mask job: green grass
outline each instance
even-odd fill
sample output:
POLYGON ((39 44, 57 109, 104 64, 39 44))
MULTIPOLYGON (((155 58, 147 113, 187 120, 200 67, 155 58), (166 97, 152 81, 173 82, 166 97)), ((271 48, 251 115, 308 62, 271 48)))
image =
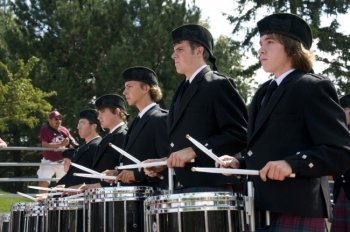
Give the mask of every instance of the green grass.
MULTIPOLYGON (((11 211, 11 207, 13 203, 22 202, 28 202, 32 201, 26 198, 20 197, 0 197, 0 213, 4 213, 9 212, 11 211)), ((8 193, 1 190, 0 189, 0 194, 6 194, 8 193)))

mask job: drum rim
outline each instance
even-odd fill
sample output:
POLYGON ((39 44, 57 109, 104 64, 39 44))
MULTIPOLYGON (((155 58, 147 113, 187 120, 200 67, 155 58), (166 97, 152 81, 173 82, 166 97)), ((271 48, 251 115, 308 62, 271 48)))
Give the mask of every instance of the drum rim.
POLYGON ((96 202, 101 202, 122 201, 136 201, 143 200, 148 197, 152 195, 154 193, 154 189, 152 187, 146 186, 122 186, 118 187, 110 187, 90 189, 86 190, 84 193, 85 202, 93 203, 96 202))
POLYGON ((44 214, 44 204, 40 202, 30 202, 26 205, 25 212, 25 217, 38 216, 43 216, 44 214))
POLYGON ((45 201, 45 205, 44 209, 45 211, 56 210, 76 210, 83 209, 85 200, 83 197, 76 198, 72 198, 68 199, 63 197, 59 198, 49 198, 45 201))
POLYGON ((221 192, 201 192, 185 193, 169 194, 157 195, 148 197, 145 201, 154 201, 159 200, 157 201, 170 200, 186 199, 199 198, 209 198, 226 197, 237 198, 237 194, 235 193, 223 191, 221 192))
POLYGON ((26 204, 30 203, 32 202, 16 202, 18 203, 13 203, 11 207, 11 212, 18 212, 25 211, 26 204))
POLYGON ((170 194, 154 196, 147 198, 144 202, 145 209, 145 213, 150 214, 157 214, 179 212, 209 211, 228 210, 244 210, 244 200, 235 194, 231 192, 199 192, 197 193, 190 193, 170 194))

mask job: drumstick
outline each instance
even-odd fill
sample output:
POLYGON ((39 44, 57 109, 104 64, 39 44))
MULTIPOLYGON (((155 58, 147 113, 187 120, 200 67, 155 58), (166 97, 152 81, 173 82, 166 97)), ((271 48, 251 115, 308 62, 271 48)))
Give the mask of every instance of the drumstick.
POLYGON ((57 192, 53 193, 44 193, 36 194, 37 197, 54 196, 61 195, 64 193, 62 192, 57 192))
POLYGON ((56 187, 50 188, 35 186, 26 186, 29 188, 38 190, 51 191, 59 191, 74 192, 80 192, 80 190, 76 189, 66 188, 56 187))
POLYGON ((53 190, 61 191, 66 192, 80 192, 82 191, 78 189, 66 188, 54 187, 53 190))
MULTIPOLYGON (((207 168, 193 167, 190 169, 194 172, 203 172, 212 173, 225 174, 244 175, 259 175, 259 171, 258 170, 240 169, 236 169, 218 168, 207 168)), ((295 176, 295 174, 293 173, 288 177, 294 178, 295 176)))
POLYGON ((117 167, 118 170, 129 169, 143 168, 159 166, 165 166, 167 165, 167 161, 165 160, 166 161, 162 161, 152 162, 142 163, 127 165, 117 167))
POLYGON ((193 138, 189 135, 187 133, 186 138, 189 140, 198 148, 203 152, 206 154, 215 161, 220 164, 222 165, 226 164, 221 160, 220 160, 218 156, 217 156, 211 151, 200 143, 193 138))
POLYGON ((72 162, 70 164, 75 167, 79 169, 87 172, 93 174, 99 175, 100 173, 98 172, 83 166, 72 162))
MULTIPOLYGON (((116 169, 120 170, 127 169, 134 169, 139 168, 137 169, 144 168, 160 166, 166 166, 167 164, 167 160, 165 160, 161 161, 149 162, 143 163, 127 165, 117 167, 116 169)), ((194 163, 195 161, 193 158, 190 162, 190 163, 194 163)))
POLYGON ((73 173, 74 176, 89 178, 98 179, 112 180, 116 180, 116 177, 114 176, 110 176, 99 174, 94 174, 78 173, 73 173))
POLYGON ((119 152, 121 154, 129 159, 135 163, 141 163, 141 161, 136 158, 122 149, 111 143, 109 143, 109 147, 110 146, 115 150, 119 152))
POLYGON ((36 201, 37 201, 37 199, 27 194, 21 193, 22 192, 18 192, 16 193, 31 200, 36 201))
POLYGON ((39 190, 50 191, 54 191, 50 188, 37 186, 26 186, 29 188, 39 190))
POLYGON ((66 199, 70 199, 79 197, 84 196, 84 193, 80 193, 78 194, 77 194, 69 196, 63 197, 66 199))

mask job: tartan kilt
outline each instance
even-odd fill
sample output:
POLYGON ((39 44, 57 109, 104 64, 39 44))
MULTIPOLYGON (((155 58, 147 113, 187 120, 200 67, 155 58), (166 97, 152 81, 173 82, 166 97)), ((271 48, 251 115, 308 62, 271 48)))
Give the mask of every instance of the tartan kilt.
POLYGON ((331 227, 331 232, 345 232, 350 231, 350 201, 346 196, 344 191, 343 188, 341 188, 333 210, 333 219, 331 227))
POLYGON ((326 223, 324 218, 301 217, 295 216, 283 215, 279 215, 271 221, 271 225, 268 230, 270 232, 322 232, 327 231, 326 223))

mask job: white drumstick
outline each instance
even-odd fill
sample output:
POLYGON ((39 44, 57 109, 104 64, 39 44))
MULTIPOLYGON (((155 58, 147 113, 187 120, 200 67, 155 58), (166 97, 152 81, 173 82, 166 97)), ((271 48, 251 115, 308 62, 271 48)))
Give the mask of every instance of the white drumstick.
POLYGON ((135 164, 121 166, 117 167, 118 170, 129 169, 143 168, 152 167, 161 166, 165 166, 167 165, 167 161, 166 160, 164 161, 151 162, 135 164))
POLYGON ((38 190, 51 191, 59 191, 74 192, 80 192, 80 190, 76 189, 66 188, 56 187, 50 188, 35 186, 26 186, 29 188, 38 190))
POLYGON ((136 158, 122 149, 111 143, 109 143, 109 147, 110 146, 115 150, 119 152, 121 154, 129 159, 135 163, 141 163, 141 161, 136 158))
POLYGON ((100 173, 98 172, 83 166, 72 162, 70 164, 75 167, 79 169, 87 172, 93 174, 99 175, 100 173))
POLYGON ((37 197, 41 197, 56 196, 61 195, 64 193, 62 192, 56 192, 54 193, 46 193, 36 194, 37 197))
POLYGON ((116 177, 114 176, 110 176, 99 174, 94 174, 78 173, 73 173, 74 176, 89 178, 97 179, 112 180, 116 180, 116 177))
POLYGON ((29 188, 38 190, 51 191, 53 190, 51 188, 36 186, 26 186, 29 188))
POLYGON ((218 156, 217 156, 211 151, 203 145, 197 141, 189 135, 186 135, 186 138, 189 140, 197 147, 203 152, 206 154, 215 161, 220 164, 222 165, 226 164, 221 160, 220 160, 218 156))
POLYGON ((84 196, 84 193, 79 193, 81 194, 77 194, 69 196, 63 197, 66 199, 71 199, 84 196))
POLYGON ((78 189, 66 188, 54 187, 53 190, 61 191, 66 192, 80 192, 82 191, 78 189))
POLYGON ((18 192, 16 193, 31 200, 36 201, 37 201, 37 199, 27 194, 21 193, 22 192, 18 192))
MULTIPOLYGON (((208 168, 192 167, 191 171, 192 170, 194 172, 201 172, 212 173, 223 174, 242 175, 259 175, 259 171, 258 170, 240 169, 236 169, 218 168, 208 168)), ((294 178, 295 176, 295 174, 294 173, 289 176, 289 177, 294 178)))

